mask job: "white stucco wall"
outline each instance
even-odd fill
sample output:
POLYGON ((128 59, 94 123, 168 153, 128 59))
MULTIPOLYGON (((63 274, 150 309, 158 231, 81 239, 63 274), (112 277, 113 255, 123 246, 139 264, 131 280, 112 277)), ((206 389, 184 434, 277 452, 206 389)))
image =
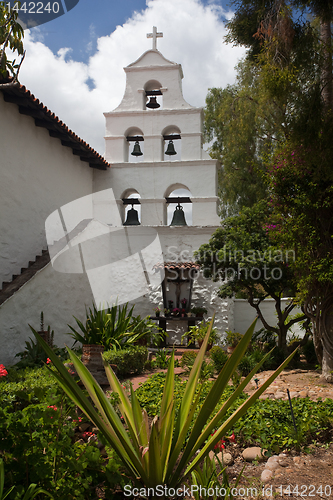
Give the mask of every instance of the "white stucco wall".
MULTIPOLYGON (((256 310, 244 299, 234 299, 234 321, 232 329, 234 331, 244 334, 256 317, 256 310)), ((265 299, 260 307, 264 317, 268 323, 273 326, 276 326, 277 322, 277 318, 275 308, 275 303, 274 299, 265 299)), ((291 332, 294 332, 303 336, 304 334, 297 325, 292 327, 291 332)), ((256 324, 255 332, 264 327, 259 319, 256 324)), ((293 316, 302 311, 298 308, 295 308, 291 314, 293 316)), ((286 304, 289 300, 287 299, 282 299, 282 303, 286 304)))
POLYGON ((1 147, 0 166, 0 199, 1 207, 0 230, 0 282, 11 280, 12 274, 19 274, 22 267, 27 267, 29 260, 33 261, 46 245, 44 224, 46 219, 51 212, 70 201, 90 193, 92 189, 93 171, 86 162, 82 162, 78 157, 73 155, 72 149, 61 145, 61 140, 49 137, 48 129, 36 127, 33 118, 19 113, 18 106, 4 101, 2 93, 0 93, 0 113, 1 117, 0 126, 1 147))
POLYGON ((38 331, 40 327, 40 314, 43 310, 45 327, 50 325, 54 332, 54 343, 61 348, 66 344, 72 347, 73 339, 65 333, 70 331, 68 324, 75 327, 76 323, 73 315, 83 320, 85 316, 85 305, 92 307, 93 299, 88 280, 86 274, 65 274, 54 271, 50 263, 40 271, 16 293, 0 306, 0 323, 1 341, 0 362, 6 366, 18 362, 20 358, 15 358, 15 354, 24 350, 26 341, 34 337, 30 329, 29 324, 38 331))

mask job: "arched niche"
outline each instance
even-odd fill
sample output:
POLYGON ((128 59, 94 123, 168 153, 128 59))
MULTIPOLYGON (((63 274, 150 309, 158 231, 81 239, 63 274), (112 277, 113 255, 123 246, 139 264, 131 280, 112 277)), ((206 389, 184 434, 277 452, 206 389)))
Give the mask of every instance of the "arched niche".
MULTIPOLYGON (((127 199, 134 199, 136 200, 141 198, 141 197, 137 190, 133 189, 134 188, 130 188, 126 190, 122 194, 121 198, 122 200, 127 199)), ((132 204, 123 204, 121 207, 121 214, 122 222, 124 223, 127 219, 127 215, 128 211, 132 208, 132 204)), ((134 204, 133 207, 138 213, 138 219, 141 224, 141 204, 134 204)))
POLYGON ((181 160, 181 131, 177 126, 173 125, 169 125, 163 129, 162 134, 162 159, 165 161, 172 161, 181 160), (173 148, 176 152, 176 154, 170 155, 166 154, 170 142, 171 140, 173 144, 173 148))
POLYGON ((124 161, 132 163, 140 162, 144 161, 144 138, 142 130, 137 127, 131 127, 125 132, 124 157, 124 161), (135 156, 131 153, 133 153, 134 147, 137 142, 139 143, 139 147, 142 153, 143 154, 139 156, 135 156))
POLYGON ((161 83, 156 80, 150 80, 144 85, 143 102, 143 109, 150 111, 155 111, 155 109, 162 109, 163 107, 163 100, 162 87, 161 83), (147 107, 147 103, 151 102, 151 98, 153 98, 159 106, 155 108, 153 108, 147 107))
MULTIPOLYGON (((192 194, 188 188, 184 185, 179 183, 175 183, 168 188, 165 193, 165 198, 180 197, 185 197, 192 198, 192 194)), ((177 201, 173 203, 165 203, 165 224, 170 225, 172 220, 175 209, 177 205, 177 201)), ((181 203, 183 208, 187 225, 190 226, 193 224, 192 211, 192 203, 181 203)))

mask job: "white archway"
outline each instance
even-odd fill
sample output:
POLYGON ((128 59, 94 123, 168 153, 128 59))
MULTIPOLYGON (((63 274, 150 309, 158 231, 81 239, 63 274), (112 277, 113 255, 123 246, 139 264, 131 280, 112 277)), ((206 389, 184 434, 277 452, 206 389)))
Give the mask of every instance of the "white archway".
MULTIPOLYGON (((134 188, 130 188, 125 191, 121 197, 122 201, 124 199, 140 199, 141 197, 137 190, 133 189, 134 188)), ((123 223, 127 220, 127 216, 128 212, 132 208, 131 204, 124 205, 124 203, 122 207, 122 211, 121 215, 123 223)), ((141 204, 135 204, 133 207, 138 213, 138 219, 141 224, 141 218, 141 204)))
POLYGON ((124 161, 132 163, 140 162, 144 161, 144 136, 142 130, 136 127, 130 127, 124 134, 125 138, 124 151, 124 161), (142 155, 138 156, 133 155, 134 145, 138 142, 142 155), (133 139, 136 138, 137 140, 133 139))
MULTIPOLYGON (((175 197, 187 197, 191 198, 192 195, 189 189, 184 185, 177 183, 170 186, 167 190, 165 196, 166 198, 175 197)), ((172 203, 164 205, 166 206, 165 213, 165 221, 166 225, 170 225, 172 220, 175 209, 177 205, 177 202, 172 203)), ((191 226, 193 221, 192 214, 192 203, 181 203, 183 208, 186 222, 188 226, 191 226)))

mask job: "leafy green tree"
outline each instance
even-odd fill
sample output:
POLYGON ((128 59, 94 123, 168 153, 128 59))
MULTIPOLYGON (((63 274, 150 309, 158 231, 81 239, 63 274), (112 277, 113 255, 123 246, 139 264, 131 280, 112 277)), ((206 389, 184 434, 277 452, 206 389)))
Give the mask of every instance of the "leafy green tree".
POLYGON ((8 3, 6 2, 0 2, 0 78, 6 79, 9 74, 12 78, 10 82, 2 83, 2 85, 12 85, 17 81, 19 70, 24 58, 24 52, 22 39, 24 35, 24 31, 21 25, 17 21, 18 13, 14 10, 9 10, 8 3), (8 59, 6 52, 9 48, 14 54, 15 52, 20 56, 22 56, 20 63, 16 63, 16 60, 8 59))
POLYGON ((220 171, 219 186, 219 193, 221 201, 221 216, 236 214, 243 207, 250 207, 267 196, 267 184, 264 176, 265 168, 263 159, 273 150, 283 136, 284 110, 267 102, 267 95, 262 91, 259 72, 251 62, 245 60, 239 63, 236 84, 228 85, 225 89, 217 88, 210 89, 206 99, 205 120, 205 133, 207 142, 212 141, 210 155, 219 160, 222 166, 220 171))
POLYGON ((278 244, 289 245, 295 249, 295 260, 292 265, 297 281, 298 300, 304 304, 304 310, 313 323, 314 343, 318 360, 322 365, 322 373, 328 382, 333 382, 333 244, 332 240, 333 202, 333 175, 331 167, 333 159, 333 149, 331 144, 327 144, 332 136, 332 128, 319 133, 317 146, 288 145, 276 157, 269 172, 271 185, 273 214, 275 225, 270 231, 271 237, 278 244))
MULTIPOLYGON (((327 108, 332 108, 332 54, 331 23, 333 19, 333 0, 235 0, 231 2, 236 6, 236 14, 228 24, 228 40, 235 44, 245 45, 248 49, 248 57, 266 71, 267 79, 271 79, 272 89, 271 97, 276 99, 281 92, 290 92, 289 85, 303 76, 303 86, 307 87, 307 93, 319 90, 323 104, 327 108), (312 75, 315 70, 316 78, 312 75)), ((295 102, 298 109, 302 106, 302 102, 295 102)))
POLYGON ((201 246, 195 256, 203 271, 205 277, 218 281, 223 281, 218 294, 223 298, 232 297, 241 292, 256 311, 265 328, 276 333, 278 337, 278 346, 287 353, 286 339, 289 328, 294 324, 305 319, 305 315, 293 319, 289 316, 297 304, 293 298, 284 304, 282 298, 292 296, 295 281, 291 263, 294 259, 294 252, 280 247, 272 242, 269 237, 271 226, 266 223, 267 217, 265 213, 267 206, 264 201, 251 208, 246 208, 238 215, 225 219, 222 227, 217 229, 208 243, 201 246), (274 298, 277 317, 277 325, 268 323, 263 314, 262 305, 264 299, 269 297, 274 298))
POLYGON ((238 213, 242 207, 248 207, 267 196, 267 183, 264 174, 267 165, 280 146, 291 138, 301 136, 303 140, 312 141, 320 126, 325 105, 322 97, 323 83, 322 78, 325 56, 320 39, 319 27, 303 19, 294 22, 291 10, 283 0, 272 0, 264 2, 257 0, 245 0, 237 3, 238 7, 234 18, 229 23, 229 41, 240 44, 245 44, 249 48, 247 57, 238 65, 236 83, 224 89, 210 89, 206 100, 205 121, 206 141, 211 143, 210 155, 221 162, 219 185, 223 216, 238 213))
POLYGON ((332 167, 333 159, 332 136, 333 129, 332 102, 332 45, 331 24, 333 17, 333 2, 329 0, 271 0, 264 2, 257 0, 243 0, 235 17, 229 24, 231 41, 245 44, 249 49, 249 54, 261 74, 264 87, 269 94, 269 101, 284 98, 288 107, 286 116, 289 121, 289 132, 279 149, 269 161, 269 189, 272 207, 271 237, 276 243, 295 250, 295 259, 292 265, 297 281, 298 300, 304 304, 306 314, 311 319, 317 356, 322 365, 322 372, 327 381, 333 382, 333 292, 332 241, 333 189, 332 167), (292 14, 292 8, 303 9, 299 18, 292 14), (313 17, 312 23, 304 17, 309 12, 313 17))

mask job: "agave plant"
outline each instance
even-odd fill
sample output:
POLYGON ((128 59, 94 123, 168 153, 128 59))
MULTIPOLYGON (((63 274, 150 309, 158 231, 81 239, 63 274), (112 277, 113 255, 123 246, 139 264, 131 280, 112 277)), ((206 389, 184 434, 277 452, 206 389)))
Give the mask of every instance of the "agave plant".
POLYGON ((74 318, 80 330, 77 330, 68 324, 71 331, 70 335, 74 338, 75 343, 103 345, 107 349, 116 349, 123 348, 125 344, 129 345, 133 344, 142 337, 151 333, 156 326, 147 318, 140 319, 140 316, 134 317, 133 314, 134 305, 128 311, 128 303, 123 306, 113 306, 106 309, 98 310, 95 305, 86 312, 86 320, 85 324, 75 317, 74 318))
POLYGON ((72 361, 76 370, 88 392, 93 404, 88 399, 47 344, 37 335, 38 339, 57 371, 52 372, 66 393, 96 426, 121 459, 135 486, 149 488, 165 485, 169 488, 177 488, 186 480, 213 448, 233 427, 235 423, 274 380, 288 363, 294 353, 273 373, 261 387, 227 418, 226 413, 249 382, 266 358, 262 359, 213 417, 212 415, 222 395, 240 360, 244 354, 251 339, 255 324, 255 321, 245 334, 232 355, 226 363, 210 390, 203 404, 199 403, 200 399, 200 389, 196 393, 202 364, 213 324, 213 319, 206 336, 190 373, 188 381, 177 415, 175 409, 174 386, 174 354, 172 353, 166 377, 160 412, 149 426, 147 412, 142 409, 132 388, 130 400, 110 367, 105 362, 105 370, 112 389, 119 397, 119 409, 126 422, 123 424, 116 411, 96 381, 75 354, 68 349, 72 361), (214 429, 218 430, 212 435, 214 429))

